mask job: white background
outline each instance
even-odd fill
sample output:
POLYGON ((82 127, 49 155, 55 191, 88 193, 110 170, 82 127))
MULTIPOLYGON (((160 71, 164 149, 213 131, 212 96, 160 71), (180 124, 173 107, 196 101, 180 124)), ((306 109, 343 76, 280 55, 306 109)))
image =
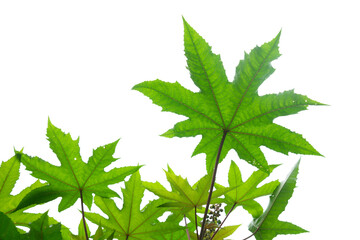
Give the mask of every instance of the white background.
MULTIPOLYGON (((299 239, 303 240, 336 239, 354 239, 358 237, 359 195, 358 179, 359 166, 359 102, 358 95, 360 42, 359 29, 360 15, 355 1, 123 1, 0 1, 0 160, 5 161, 12 156, 14 147, 58 165, 56 158, 49 148, 45 134, 49 116, 54 125, 80 139, 81 153, 85 161, 91 154, 93 149, 121 138, 115 156, 120 157, 119 166, 145 164, 141 171, 142 179, 148 181, 159 181, 168 187, 162 170, 169 164, 175 172, 189 179, 191 184, 205 174, 205 156, 201 155, 191 158, 191 153, 201 138, 167 139, 158 136, 184 117, 162 111, 143 95, 130 89, 136 84, 146 80, 159 79, 172 82, 177 81, 196 92, 187 71, 183 48, 183 34, 182 15, 213 47, 213 51, 221 55, 229 80, 233 79, 235 68, 241 58, 255 46, 271 40, 282 29, 280 44, 281 57, 272 64, 277 70, 260 88, 260 94, 279 92, 292 89, 313 99, 331 105, 327 107, 313 107, 296 115, 277 119, 276 122, 302 134, 324 157, 303 156, 296 190, 286 210, 279 219, 292 222, 311 232, 293 236, 282 236, 275 239, 299 239)), ((70 209, 58 214, 56 209, 60 199, 34 210, 43 211, 51 207, 50 214, 76 232, 80 218, 79 201, 70 209)), ((263 148, 270 163, 284 163, 274 174, 274 178, 284 178, 300 156, 296 155, 285 156, 263 148)), ((245 177, 255 170, 231 152, 220 166, 218 181, 226 185, 226 176, 231 158, 238 163, 245 177)), ((250 234, 246 228, 251 217, 239 207, 231 216, 228 224, 243 223, 232 239, 242 239, 250 234)), ((14 195, 34 180, 22 167, 21 176, 22 180, 17 183, 14 195)), ((147 192, 145 199, 153 198, 147 192)))

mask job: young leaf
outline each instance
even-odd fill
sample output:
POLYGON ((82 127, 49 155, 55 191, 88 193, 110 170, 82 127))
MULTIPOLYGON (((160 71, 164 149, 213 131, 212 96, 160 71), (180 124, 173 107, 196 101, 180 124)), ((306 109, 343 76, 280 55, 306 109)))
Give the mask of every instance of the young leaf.
POLYGON ((205 40, 184 20, 184 32, 185 53, 191 78, 200 91, 195 93, 181 86, 178 82, 170 83, 157 80, 144 82, 136 85, 132 88, 141 92, 152 100, 154 104, 161 106, 163 110, 186 116, 187 120, 177 123, 174 127, 162 135, 166 137, 191 137, 202 134, 202 138, 192 155, 206 153, 206 171, 211 172, 214 167, 216 158, 221 141, 225 139, 219 161, 221 162, 230 149, 234 149, 241 158, 260 169, 269 173, 269 166, 259 146, 265 146, 276 151, 286 154, 290 152, 302 154, 320 155, 302 136, 272 122, 276 117, 294 114, 306 109, 310 105, 321 105, 321 103, 312 100, 305 96, 297 94, 292 91, 286 91, 282 93, 259 96, 258 91, 259 86, 274 72, 271 62, 280 56, 278 49, 280 33, 271 41, 253 49, 249 54, 245 53, 245 59, 241 61, 237 67, 234 82, 229 82, 225 74, 224 68, 219 56, 212 53, 211 48, 205 40))
POLYGON ((271 240, 279 234, 297 234, 307 232, 307 231, 291 223, 278 220, 279 215, 284 211, 287 204, 293 193, 296 183, 297 176, 299 169, 299 165, 300 161, 298 161, 294 168, 284 182, 282 182, 270 197, 270 201, 268 207, 264 213, 259 217, 253 220, 249 226, 249 230, 254 233, 256 240, 271 240))
MULTIPOLYGON (((238 167, 234 161, 232 161, 230 167, 229 171, 228 176, 229 187, 235 189, 225 194, 224 202, 228 205, 225 208, 226 214, 233 210, 238 206, 242 206, 246 210, 255 218, 260 216, 262 214, 263 210, 260 204, 259 204, 253 199, 263 196, 272 194, 276 188, 280 183, 277 181, 273 181, 262 186, 258 188, 256 187, 269 175, 259 170, 254 172, 244 183, 242 180, 241 173, 238 167)), ((272 171, 276 166, 270 164, 270 171, 272 171)), ((218 184, 216 184, 217 189, 224 188, 218 184)))
POLYGON ((158 222, 157 219, 159 217, 165 212, 164 208, 157 207, 165 201, 161 200, 155 200, 146 205, 143 211, 140 211, 140 206, 145 189, 142 185, 142 182, 140 178, 140 174, 137 172, 130 177, 129 181, 125 182, 125 189, 122 189, 123 197, 123 207, 120 211, 113 200, 95 196, 95 203, 105 214, 109 216, 109 220, 95 213, 85 213, 86 218, 96 224, 100 224, 104 227, 111 230, 115 230, 115 238, 130 240, 133 239, 148 239, 154 235, 173 232, 184 229, 173 223, 163 222, 158 222))
POLYGON ((50 147, 57 156, 62 166, 55 166, 37 157, 31 157, 21 153, 21 161, 32 174, 35 177, 48 181, 49 185, 47 190, 62 197, 62 199, 58 207, 59 211, 63 211, 73 205, 82 194, 84 202, 90 210, 93 199, 93 193, 103 197, 118 197, 117 193, 108 188, 108 185, 117 183, 124 180, 125 177, 137 171, 142 166, 115 168, 106 173, 103 169, 116 160, 113 156, 118 140, 114 142, 98 148, 93 151, 93 156, 90 157, 88 163, 83 162, 80 155, 80 149, 78 144, 79 139, 74 141, 69 134, 65 134, 58 128, 53 125, 49 119, 48 123, 47 136, 50 143, 50 147))
MULTIPOLYGON (((193 187, 188 182, 188 180, 176 175, 169 166, 167 171, 165 171, 167 179, 169 182, 173 190, 171 192, 167 190, 158 182, 154 183, 148 182, 143 182, 144 187, 158 196, 165 199, 171 200, 171 202, 167 202, 159 207, 173 207, 181 209, 183 212, 187 212, 194 208, 200 208, 207 203, 208 195, 212 180, 210 175, 206 175, 199 180, 193 187)), ((212 203, 214 203, 218 197, 231 190, 228 188, 223 188, 217 190, 213 192, 212 199, 212 203)))
POLYGON ((49 218, 46 211, 37 221, 36 221, 30 224, 30 229, 29 233, 25 235, 24 239, 31 240, 40 240, 38 239, 45 240, 62 240, 61 229, 61 225, 62 224, 58 223, 54 225, 49 225, 49 218))

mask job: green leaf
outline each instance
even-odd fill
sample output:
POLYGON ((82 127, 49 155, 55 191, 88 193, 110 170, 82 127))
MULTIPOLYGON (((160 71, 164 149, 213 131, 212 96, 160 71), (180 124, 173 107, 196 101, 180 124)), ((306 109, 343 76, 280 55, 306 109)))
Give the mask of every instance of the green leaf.
POLYGON ((3 240, 20 240, 20 235, 15 226, 15 225, 8 216, 7 216, 2 212, 0 212, 0 239, 3 240))
POLYGON ((47 184, 47 186, 45 186, 34 189, 25 196, 19 204, 15 210, 16 211, 20 209, 25 208, 34 204, 42 204, 53 200, 61 196, 60 192, 53 190, 51 186, 50 188, 47 184))
MULTIPOLYGON (((160 234, 152 237, 153 240, 188 240, 188 237, 186 231, 186 226, 184 230, 168 233, 160 234)), ((174 212, 167 217, 166 221, 167 223, 180 224, 180 223, 184 218, 184 214, 178 211, 174 212)), ((195 215, 186 214, 186 217, 191 220, 189 221, 191 222, 187 222, 187 229, 189 233, 193 233, 195 230, 195 225, 194 223, 195 221, 193 217, 195 215)))
MULTIPOLYGON (((224 202, 228 205, 224 208, 227 214, 231 209, 234 210, 237 206, 241 206, 251 214, 255 218, 260 216, 263 212, 262 206, 253 199, 263 196, 272 194, 276 188, 279 184, 278 180, 267 183, 262 186, 258 188, 257 187, 262 181, 268 177, 268 174, 260 170, 256 171, 244 182, 242 180, 241 173, 238 167, 234 161, 232 161, 230 167, 228 175, 229 188, 235 189, 227 193, 226 192, 224 202)), ((278 165, 270 165, 270 172, 278 165)), ((220 184, 215 184, 216 188, 219 189, 223 188, 220 184)))
POLYGON ((36 221, 30 224, 30 230, 28 234, 26 234, 28 240, 38 240, 40 239, 43 240, 62 240, 61 229, 61 225, 62 224, 58 223, 54 225, 49 225, 49 218, 46 211, 37 221, 36 221))
POLYGON ((202 153, 206 153, 206 168, 210 173, 213 169, 221 140, 225 135, 225 140, 220 157, 220 163, 229 151, 234 148, 240 158, 262 170, 269 173, 269 166, 259 146, 265 146, 276 151, 286 154, 290 152, 302 154, 320 155, 302 136, 272 122, 276 117, 294 114, 306 109, 310 105, 323 105, 303 95, 295 94, 292 90, 277 94, 270 94, 259 97, 258 88, 274 71, 271 62, 280 56, 278 49, 280 33, 271 41, 253 49, 249 54, 245 53, 245 57, 237 66, 234 82, 229 82, 219 55, 212 54, 211 48, 205 40, 184 20, 184 34, 185 54, 187 58, 187 63, 191 78, 200 91, 193 92, 181 86, 178 82, 170 83, 157 80, 144 82, 136 85, 132 88, 141 92, 152 100, 154 104, 161 106, 162 110, 186 116, 188 119, 178 123, 174 127, 162 135, 166 137, 190 137, 201 135, 202 139, 194 151, 193 156, 202 153))
POLYGON ((125 182, 125 189, 122 189, 123 197, 123 207, 120 211, 113 200, 95 196, 95 203, 109 218, 107 219, 95 213, 85 213, 86 218, 96 224, 100 224, 104 227, 111 230, 115 230, 115 238, 131 240, 132 239, 149 239, 151 236, 164 233, 174 232, 183 229, 183 228, 172 223, 162 222, 158 222, 157 219, 165 212, 164 208, 157 207, 165 201, 161 200, 154 200, 147 204, 143 211, 140 210, 140 206, 145 189, 142 185, 142 182, 140 178, 140 174, 137 172, 130 177, 129 181, 125 182))
POLYGON ((299 169, 299 165, 300 161, 299 160, 285 181, 282 182, 270 197, 270 201, 268 207, 264 213, 259 217, 253 220, 249 226, 249 230, 254 233, 257 240, 271 240, 275 237, 280 234, 297 234, 307 232, 307 231, 291 223, 278 220, 279 215, 284 211, 287 204, 293 193, 296 183, 298 173, 299 169))
MULTIPOLYGON (((35 177, 48 181, 49 185, 46 190, 58 196, 63 197, 58 207, 59 211, 63 211, 73 205, 80 196, 81 192, 84 202, 90 210, 93 199, 93 193, 103 197, 118 197, 117 193, 107 187, 110 185, 123 181, 125 177, 137 171, 141 166, 115 168, 107 172, 104 171, 105 168, 116 160, 113 156, 118 140, 114 142, 98 148, 93 151, 93 155, 89 159, 88 163, 83 162, 80 154, 79 139, 75 140, 71 138, 70 134, 66 134, 52 124, 49 119, 48 123, 47 136, 50 143, 50 147, 57 156, 61 164, 60 166, 55 166, 37 157, 31 157, 21 153, 21 161, 32 174, 35 177)), ((41 191, 37 192, 41 195, 41 191)), ((35 197, 31 199, 36 199, 36 195, 35 197)))
MULTIPOLYGON (((81 219, 79 224, 78 227, 78 235, 73 235, 71 236, 71 240, 86 240, 86 236, 84 227, 83 220, 81 219)), ((90 231, 88 226, 85 222, 86 226, 86 227, 88 235, 90 235, 90 231)))
MULTIPOLYGON (((185 213, 195 208, 200 208, 204 205, 206 205, 211 184, 212 176, 210 175, 206 175, 203 177, 193 186, 189 184, 188 180, 176 175, 169 166, 167 171, 165 171, 167 179, 171 186, 173 190, 169 191, 165 188, 158 182, 153 183, 149 182, 143 182, 144 187, 155 194, 160 197, 171 201, 160 205, 160 207, 172 207, 181 209, 185 213)), ((217 202, 217 198, 221 196, 225 193, 231 190, 230 188, 224 188, 213 191, 212 198, 211 204, 217 202)))
POLYGON ((94 240, 103 240, 107 239, 108 240, 112 240, 114 237, 115 231, 106 231, 104 232, 102 228, 101 223, 98 226, 98 228, 94 236, 93 237, 94 240))
POLYGON ((213 239, 214 240, 222 240, 227 237, 232 235, 237 229, 240 225, 236 225, 232 226, 227 226, 220 229, 218 233, 217 233, 213 239))
MULTIPOLYGON (((16 208, 19 204, 29 192, 46 185, 37 181, 30 186, 24 189, 16 195, 12 195, 10 194, 15 184, 19 177, 20 163, 16 155, 7 161, 2 163, 0 167, 0 211, 7 215, 13 222, 17 226, 22 226, 29 227, 29 224, 37 220, 42 214, 24 213, 25 210, 33 206, 34 205, 28 205, 21 208, 16 208)), ((50 220, 53 225, 56 221, 51 218, 50 220)))
POLYGON ((2 162, 0 169, 0 199, 9 196, 14 186, 20 175, 19 169, 20 165, 19 161, 17 160, 16 156, 14 156, 5 162, 2 162))

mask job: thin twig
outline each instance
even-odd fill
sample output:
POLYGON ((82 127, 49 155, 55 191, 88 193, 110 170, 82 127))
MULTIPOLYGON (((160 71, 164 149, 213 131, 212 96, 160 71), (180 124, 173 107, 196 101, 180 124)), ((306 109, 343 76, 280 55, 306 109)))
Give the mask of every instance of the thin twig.
POLYGON ((80 190, 80 197, 81 203, 82 217, 84 228, 86 240, 90 240, 89 239, 86 226, 84 211, 84 206, 83 199, 82 190, 80 190))
POLYGON ((236 203, 234 203, 232 207, 225 217, 224 219, 219 226, 210 239, 211 240, 214 238, 218 231, 219 231, 226 220, 235 207, 236 205, 236 203))
POLYGON ((187 234, 188 240, 191 240, 190 234, 187 226, 186 217, 184 213, 184 219, 186 228, 186 232, 187 234))
POLYGON ((219 147, 217 155, 213 173, 212 180, 209 193, 207 202, 201 228, 200 235, 200 240, 202 240, 204 236, 205 232, 205 224, 206 218, 208 211, 212 195, 214 186, 215 184, 215 180, 220 157, 221 151, 225 140, 226 134, 227 136, 228 131, 224 131, 219 147))

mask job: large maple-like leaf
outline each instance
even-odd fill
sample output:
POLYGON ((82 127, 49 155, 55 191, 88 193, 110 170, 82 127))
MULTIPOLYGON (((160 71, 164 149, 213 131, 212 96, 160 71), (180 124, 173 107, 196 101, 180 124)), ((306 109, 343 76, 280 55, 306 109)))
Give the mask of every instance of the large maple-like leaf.
MULTIPOLYGON (((243 182, 240 170, 234 161, 232 161, 230 167, 228 175, 229 188, 235 189, 225 194, 224 202, 227 204, 225 208, 226 214, 234 210, 237 206, 241 206, 251 214, 255 218, 260 216, 263 212, 262 206, 253 199, 263 196, 272 194, 276 188, 279 184, 278 180, 267 183, 260 187, 257 187, 261 182, 269 176, 268 174, 260 170, 256 171, 244 182, 243 182)), ((220 184, 214 184, 218 190, 223 188, 220 184)), ((275 165, 270 165, 270 172, 277 166, 275 165)))
POLYGON ((165 202, 161 199, 152 201, 146 205, 144 209, 140 211, 140 206, 145 189, 142 185, 142 183, 139 172, 135 172, 130 178, 129 181, 125 182, 125 187, 122 191, 123 195, 123 207, 120 211, 112 199, 108 199, 95 196, 95 204, 110 218, 106 219, 98 214, 86 212, 85 215, 87 219, 110 230, 115 230, 115 238, 128 240, 135 239, 151 239, 151 236, 173 232, 184 229, 175 224, 168 222, 160 222, 157 220, 167 209, 157 207, 165 202))
POLYGON ((172 83, 164 82, 160 80, 148 81, 138 84, 133 88, 147 96, 156 104, 162 107, 163 111, 173 112, 189 118, 179 123, 162 135, 168 137, 191 137, 202 134, 202 138, 193 154, 205 153, 207 170, 209 173, 213 169, 220 145, 223 141, 223 146, 219 160, 221 162, 230 149, 234 149, 240 158, 245 160, 263 171, 269 172, 268 164, 259 146, 265 146, 276 151, 286 154, 290 152, 301 154, 321 155, 300 135, 272 122, 276 117, 294 114, 306 109, 310 105, 320 105, 322 104, 303 95, 297 94, 291 90, 276 94, 270 94, 259 97, 258 90, 259 86, 274 72, 271 62, 280 56, 278 48, 280 33, 271 41, 253 49, 249 54, 245 53, 245 57, 237 66, 234 82, 229 82, 219 55, 212 54, 211 48, 205 40, 184 20, 184 32, 185 53, 191 78, 200 91, 193 92, 181 86, 178 82, 172 83))
POLYGON ((280 234, 297 234, 307 232, 307 231, 289 222, 279 221, 278 218, 280 214, 284 211, 287 204, 293 193, 296 183, 298 173, 299 169, 299 165, 300 161, 299 160, 286 179, 282 182, 270 197, 270 201, 268 207, 262 215, 257 218, 253 220, 249 226, 249 230, 254 233, 256 240, 271 240, 275 237, 280 234))
POLYGON ((113 156, 118 140, 114 142, 98 148, 94 150, 92 155, 87 163, 84 163, 80 155, 79 139, 73 140, 69 134, 65 134, 58 128, 53 125, 49 119, 48 123, 47 136, 50 143, 50 147, 57 156, 61 164, 60 166, 55 166, 37 157, 31 157, 21 153, 21 162, 26 166, 27 170, 32 171, 32 176, 45 180, 50 184, 47 187, 47 192, 56 196, 61 196, 62 199, 58 207, 59 211, 65 210, 71 206, 82 196, 85 204, 90 208, 93 200, 93 194, 105 197, 118 197, 117 193, 107 187, 108 185, 117 183, 124 180, 125 177, 137 171, 141 166, 132 166, 115 168, 107 172, 103 169, 116 160, 113 156))
MULTIPOLYGON (((200 179, 197 183, 191 186, 187 180, 175 174, 169 166, 167 171, 165 171, 166 177, 172 188, 172 191, 169 191, 165 188, 158 182, 153 183, 149 182, 142 182, 146 189, 152 192, 158 196, 165 199, 169 200, 171 201, 161 205, 163 207, 168 207, 181 209, 181 211, 185 213, 195 208, 200 208, 207 203, 209 192, 211 185, 211 175, 206 175, 200 179)), ((215 190, 212 195, 212 203, 219 202, 217 198, 221 196, 225 193, 230 191, 230 188, 220 188, 222 189, 215 190)))

